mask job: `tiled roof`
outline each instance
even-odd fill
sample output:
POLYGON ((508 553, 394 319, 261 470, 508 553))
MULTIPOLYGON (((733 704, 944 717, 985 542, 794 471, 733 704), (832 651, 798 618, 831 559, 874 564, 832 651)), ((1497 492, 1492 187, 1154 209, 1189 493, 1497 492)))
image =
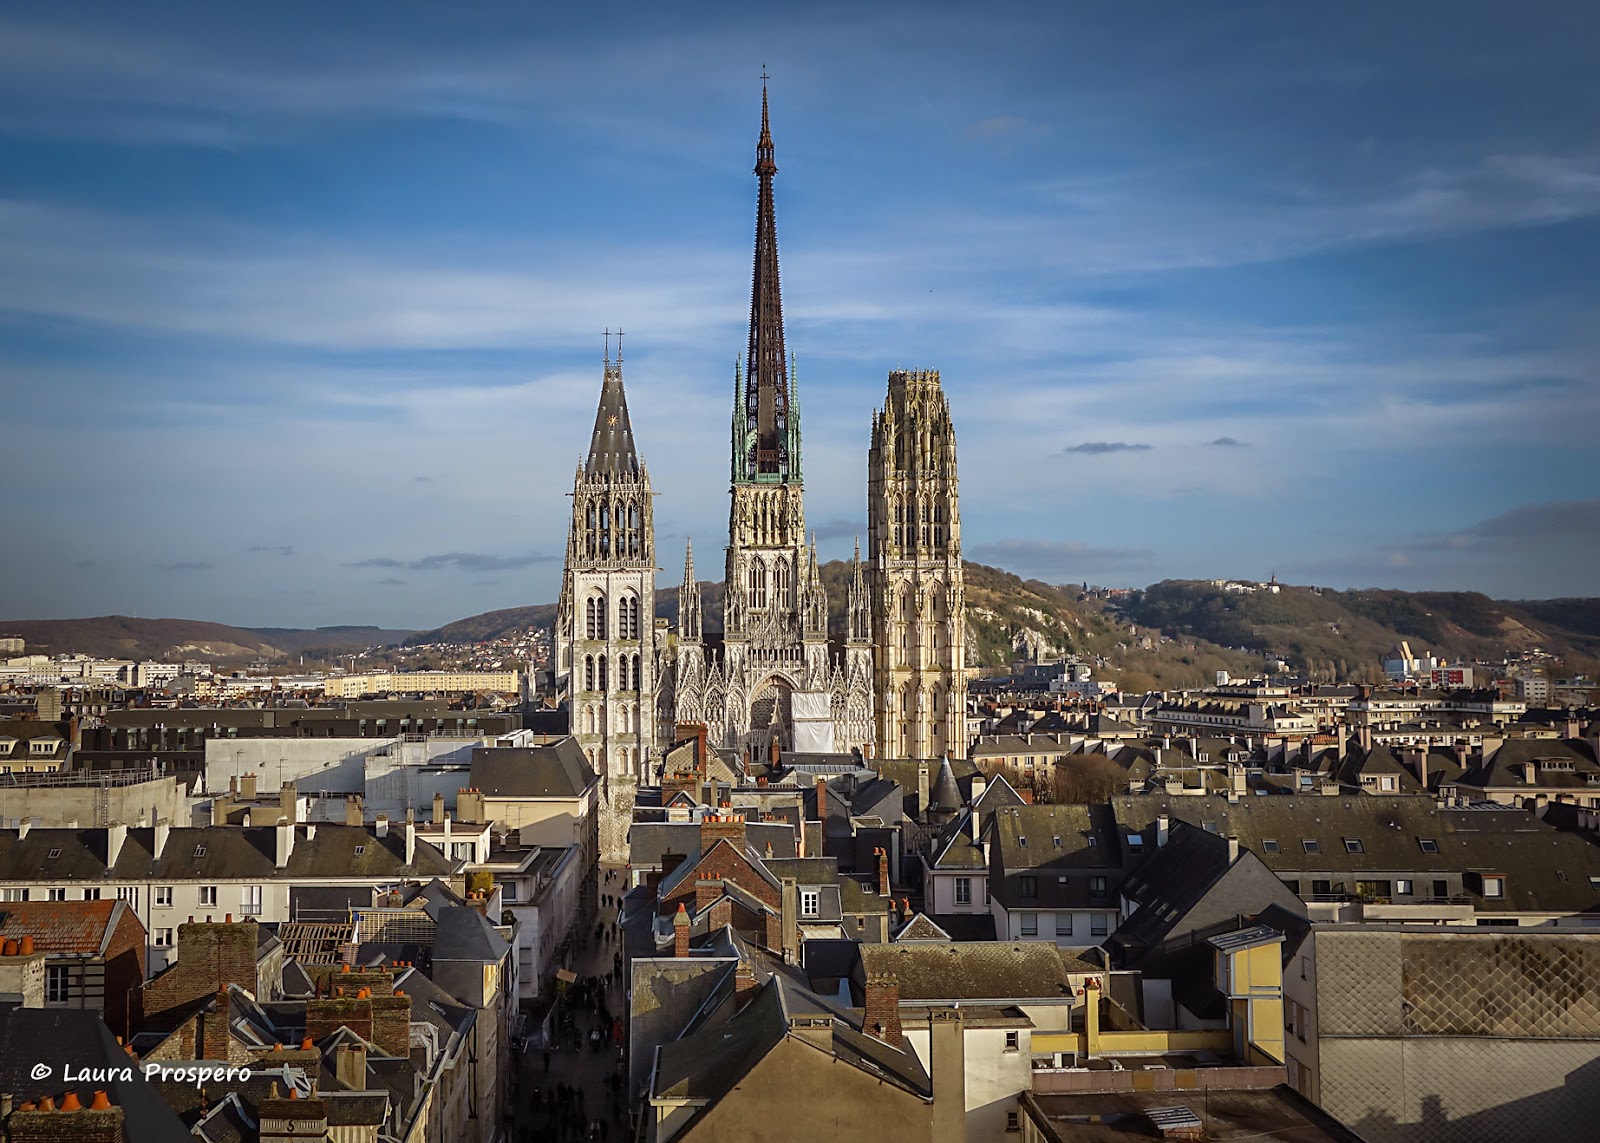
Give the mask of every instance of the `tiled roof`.
POLYGON ((1046 942, 1007 943, 986 941, 940 943, 860 945, 858 953, 860 968, 855 982, 858 989, 867 976, 892 975, 898 978, 900 1001, 1040 1000, 1069 998, 1070 985, 1062 958, 1053 944, 1046 942))
POLYGON ((118 900, 9 902, 0 907, 0 940, 33 936, 36 952, 97 955, 103 952, 128 909, 126 903, 118 900))

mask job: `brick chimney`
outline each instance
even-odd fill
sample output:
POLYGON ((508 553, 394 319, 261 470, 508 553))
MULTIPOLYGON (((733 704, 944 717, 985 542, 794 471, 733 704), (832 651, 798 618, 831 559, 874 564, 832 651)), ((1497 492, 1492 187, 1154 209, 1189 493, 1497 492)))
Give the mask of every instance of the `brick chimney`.
POLYGON ((701 852, 706 853, 720 838, 726 838, 737 847, 743 848, 746 843, 746 822, 744 817, 727 812, 708 812, 702 817, 700 826, 701 852))
POLYGON ((756 993, 758 986, 752 962, 747 958, 741 958, 736 966, 735 989, 736 1006, 742 1009, 756 993))
POLYGON ((903 1043, 899 1009, 899 979, 892 975, 883 974, 867 976, 864 1003, 864 1030, 870 1035, 892 1046, 900 1047, 903 1043))
POLYGON ((817 814, 818 820, 825 823, 827 819, 827 785, 825 777, 818 777, 816 784, 816 792, 817 814))
POLYGON ((231 1017, 231 996, 226 986, 217 990, 215 1001, 215 1011, 202 1014, 201 1043, 200 1059, 225 1061, 229 1059, 229 1043, 232 1037, 229 1028, 231 1017))
POLYGON ((306 1036, 314 1041, 320 1041, 343 1025, 364 1039, 373 1040, 373 1002, 370 996, 362 997, 347 995, 321 999, 306 1000, 306 1036))
POLYGON ((886 898, 890 896, 889 858, 886 849, 880 847, 874 850, 876 861, 877 890, 880 897, 886 898))
POLYGON ((680 903, 673 919, 674 933, 674 958, 685 958, 689 956, 690 936, 690 921, 684 904, 680 903))
POLYGON ((15 1143, 124 1143, 124 1114, 122 1108, 110 1105, 106 1091, 97 1091, 90 1107, 68 1112, 54 1109, 39 1109, 30 1100, 9 1115, 6 1121, 7 1137, 15 1143))
POLYGON ((696 914, 702 913, 717 899, 723 895, 723 880, 708 874, 700 874, 697 879, 696 886, 696 914))
POLYGON ((410 1049, 410 1029, 412 1013, 412 999, 401 991, 383 995, 373 995, 370 1001, 372 1015, 371 1020, 371 1042, 391 1056, 404 1059, 408 1057, 410 1049))

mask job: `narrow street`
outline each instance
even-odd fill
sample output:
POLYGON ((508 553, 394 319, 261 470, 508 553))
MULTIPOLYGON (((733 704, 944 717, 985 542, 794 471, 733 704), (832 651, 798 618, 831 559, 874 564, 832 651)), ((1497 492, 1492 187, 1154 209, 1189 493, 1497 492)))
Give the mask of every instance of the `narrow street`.
POLYGON ((623 872, 602 867, 598 881, 599 898, 591 923, 580 929, 578 951, 568 968, 578 979, 565 985, 544 1027, 529 1030, 526 1046, 518 1062, 514 1112, 508 1136, 513 1143, 563 1143, 580 1140, 623 1141, 628 1135, 628 1112, 621 1097, 624 1037, 612 1039, 627 1011, 621 975, 612 973, 621 947, 621 935, 615 924, 618 899, 625 889, 623 872), (550 1043, 541 1038, 548 1030, 550 1043))

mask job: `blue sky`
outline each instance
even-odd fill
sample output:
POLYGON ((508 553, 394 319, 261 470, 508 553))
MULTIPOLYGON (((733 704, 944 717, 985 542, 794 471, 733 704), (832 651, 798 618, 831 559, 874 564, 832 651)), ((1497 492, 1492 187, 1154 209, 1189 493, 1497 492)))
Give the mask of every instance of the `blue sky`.
POLYGON ((868 425, 891 368, 940 368, 957 423, 967 557, 1053 581, 1140 585, 1168 577, 1248 576, 1327 585, 1483 590, 1506 598, 1600 593, 1600 489, 1593 427, 1600 412, 1600 70, 1592 66, 1600 13, 1592 4, 1120 4, 788 6, 220 5, 13 5, 0 15, 0 414, 7 441, 0 619, 134 612, 260 625, 432 625, 481 610, 555 599, 571 486, 598 399, 602 328, 627 328, 625 375, 636 433, 657 488, 658 559, 673 582, 689 535, 712 575, 726 534, 728 400, 747 320, 761 67, 771 79, 785 310, 804 412, 808 515, 827 557, 845 555, 863 520, 868 425))

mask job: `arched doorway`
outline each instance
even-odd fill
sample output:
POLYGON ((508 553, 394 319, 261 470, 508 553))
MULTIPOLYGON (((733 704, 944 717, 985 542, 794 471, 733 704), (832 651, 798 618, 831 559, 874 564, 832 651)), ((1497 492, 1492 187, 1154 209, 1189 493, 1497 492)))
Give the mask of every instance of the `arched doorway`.
POLYGON ((787 679, 776 675, 758 684, 751 702, 749 728, 745 739, 752 759, 761 760, 768 756, 772 739, 776 736, 781 750, 792 749, 792 720, 791 697, 794 685, 787 679))

